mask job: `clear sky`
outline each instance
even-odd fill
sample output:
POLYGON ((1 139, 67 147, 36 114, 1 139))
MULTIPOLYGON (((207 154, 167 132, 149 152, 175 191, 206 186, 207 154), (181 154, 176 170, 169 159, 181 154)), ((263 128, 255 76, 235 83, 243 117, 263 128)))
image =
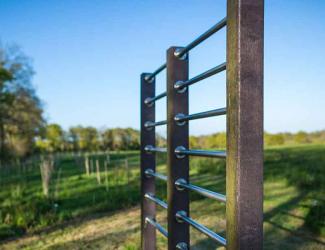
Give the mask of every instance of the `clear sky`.
MULTIPOLYGON (((33 64, 36 71, 34 82, 38 93, 45 104, 46 114, 49 121, 59 123, 65 128, 74 125, 90 125, 98 127, 129 127, 139 128, 139 73, 153 71, 165 61, 166 51, 170 46, 184 46, 226 15, 226 0, 217 1, 213 0, 201 1, 195 0, 153 1, 127 0, 123 1, 103 0, 0 0, 0 38, 3 43, 18 43, 26 54, 33 58, 33 64)), ((265 6, 265 129, 271 132, 304 130, 311 131, 325 128, 325 0, 267 0, 265 6)), ((225 74, 221 73, 195 85, 190 89, 190 113, 198 112, 225 106, 225 74)), ((225 30, 223 30, 190 52, 190 77, 225 61, 225 30)), ((205 134, 225 130, 225 119, 220 117, 191 122, 190 129, 191 134, 205 134)), ((157 121, 165 118, 165 101, 159 101, 157 105, 157 121)), ((165 72, 157 78, 157 94, 165 90, 165 72)))

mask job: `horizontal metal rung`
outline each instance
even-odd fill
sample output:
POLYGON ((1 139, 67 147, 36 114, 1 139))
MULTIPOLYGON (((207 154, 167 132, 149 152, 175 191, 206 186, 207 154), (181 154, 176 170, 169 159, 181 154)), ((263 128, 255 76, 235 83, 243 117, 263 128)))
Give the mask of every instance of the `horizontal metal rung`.
MULTIPOLYGON (((177 123, 182 123, 186 121, 192 120, 205 118, 222 115, 226 114, 226 108, 219 108, 221 109, 216 109, 204 112, 188 115, 181 114, 181 113, 176 115, 174 118, 174 119, 177 123)), ((181 125, 183 124, 179 124, 181 125)))
POLYGON ((198 37, 184 48, 179 51, 176 51, 175 54, 178 58, 180 58, 192 49, 205 40, 215 33, 227 25, 227 19, 225 18, 213 26, 208 30, 198 37))
POLYGON ((145 221, 153 226, 163 235, 167 238, 168 238, 168 233, 166 229, 165 229, 158 223, 153 219, 146 217, 145 221))
POLYGON ((228 245, 227 244, 226 239, 204 226, 198 223, 191 218, 186 216, 186 212, 182 211, 176 213, 176 218, 178 221, 182 221, 187 223, 189 224, 200 232, 206 235, 224 246, 228 245))
POLYGON ((195 156, 209 157, 220 158, 226 158, 226 152, 224 151, 215 151, 197 150, 188 150, 181 146, 180 146, 175 149, 175 153, 178 158, 182 158, 186 156, 186 155, 195 156))
POLYGON ((153 195, 149 193, 147 193, 143 196, 147 199, 152 201, 158 205, 166 209, 167 209, 167 204, 163 201, 157 198, 153 195))
POLYGON ((152 73, 146 76, 145 79, 147 82, 151 82, 152 79, 162 71, 166 68, 166 63, 162 65, 156 70, 152 73))
POLYGON ((166 125, 167 123, 167 121, 165 120, 163 121, 155 122, 149 121, 145 122, 144 126, 147 128, 151 128, 157 126, 166 125))
POLYGON ((209 190, 203 188, 186 182, 184 179, 180 179, 175 182, 175 184, 179 190, 180 189, 181 191, 182 189, 186 189, 197 192, 198 193, 204 196, 215 200, 220 201, 224 203, 226 202, 226 196, 209 190))
POLYGON ((149 153, 156 153, 154 152, 162 153, 166 153, 167 151, 167 149, 166 148, 154 147, 152 145, 148 145, 146 146, 145 146, 144 150, 149 153))
POLYGON ((181 90, 197 82, 207 78, 213 75, 223 71, 226 70, 226 63, 223 63, 213 68, 198 75, 188 80, 184 81, 178 81, 174 84, 174 88, 178 90, 181 90))
POLYGON ((167 176, 161 174, 153 171, 152 169, 147 169, 146 168, 145 173, 147 176, 148 177, 155 177, 161 180, 166 181, 167 181, 167 176))
POLYGON ((144 100, 144 102, 145 104, 150 106, 151 104, 160 99, 164 97, 166 97, 167 93, 165 92, 162 93, 154 97, 149 97, 144 100))

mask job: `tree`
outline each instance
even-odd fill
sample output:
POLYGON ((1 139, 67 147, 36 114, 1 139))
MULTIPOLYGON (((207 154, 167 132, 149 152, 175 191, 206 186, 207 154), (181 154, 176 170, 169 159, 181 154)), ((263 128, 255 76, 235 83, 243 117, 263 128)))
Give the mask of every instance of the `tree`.
POLYGON ((0 148, 1 158, 3 159, 7 157, 22 157, 33 151, 34 139, 45 124, 41 102, 37 96, 32 85, 32 78, 34 74, 30 59, 16 46, 7 47, 5 48, 0 45, 0 148))
POLYGON ((70 140, 74 146, 74 150, 89 151, 99 150, 100 146, 99 134, 96 128, 88 126, 88 127, 77 126, 75 127, 71 127, 69 130, 69 136, 70 140))
POLYGON ((309 143, 310 141, 308 137, 308 134, 307 133, 303 131, 299 131, 296 135, 295 133, 294 139, 296 143, 309 143))

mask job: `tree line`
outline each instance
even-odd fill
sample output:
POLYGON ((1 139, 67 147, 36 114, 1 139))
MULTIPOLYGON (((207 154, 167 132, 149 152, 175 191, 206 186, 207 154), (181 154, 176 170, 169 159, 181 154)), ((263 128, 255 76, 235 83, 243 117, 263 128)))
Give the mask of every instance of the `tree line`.
POLYGON ((35 145, 37 150, 41 152, 65 152, 69 151, 78 152, 104 151, 111 150, 137 150, 140 148, 139 135, 139 131, 131 128, 98 129, 90 126, 75 126, 70 128, 66 131, 58 124, 49 124, 44 129, 43 133, 39 134, 35 139, 35 145))
MULTIPOLYGON (((75 126, 65 130, 58 124, 47 124, 44 114, 42 102, 36 94, 35 88, 32 83, 34 72, 30 58, 24 54, 20 48, 16 46, 3 46, 0 41, 0 166, 2 161, 10 159, 21 158, 35 153, 46 152, 84 151, 127 150, 137 150, 141 147, 139 141, 140 133, 137 129, 126 128, 99 129, 89 126, 75 126)), ((264 140, 266 146, 279 145, 309 143, 325 143, 325 130, 321 131, 309 133, 301 131, 297 133, 276 133, 278 134, 265 133, 264 140)), ((190 136, 190 144, 191 148, 225 148, 226 144, 226 133, 222 132, 209 135, 199 136, 190 136)), ((166 146, 166 140, 163 136, 157 135, 157 145, 162 146, 166 146)))
MULTIPOLYGON (((306 144, 310 143, 321 144, 325 143, 325 129, 320 131, 312 132, 309 133, 304 131, 299 131, 295 133, 286 132, 282 133, 272 133, 264 132, 264 145, 267 146, 296 145, 294 144, 306 144)), ((200 148, 198 149, 207 148, 226 148, 226 135, 225 131, 220 133, 217 133, 209 135, 197 136, 190 136, 190 147, 193 148, 200 148)))

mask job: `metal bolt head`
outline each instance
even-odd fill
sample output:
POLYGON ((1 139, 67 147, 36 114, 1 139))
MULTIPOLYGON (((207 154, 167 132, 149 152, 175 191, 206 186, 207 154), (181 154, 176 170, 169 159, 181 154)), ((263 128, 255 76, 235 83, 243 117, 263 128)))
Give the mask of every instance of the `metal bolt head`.
POLYGON ((152 102, 150 97, 147 97, 144 101, 144 102, 148 107, 152 107, 154 104, 154 102, 152 102))
POLYGON ((182 159, 186 156, 183 154, 182 155, 182 151, 186 150, 186 148, 182 146, 177 146, 179 147, 176 147, 175 151, 174 151, 176 155, 176 156, 178 159, 182 159))
POLYGON ((184 222, 182 218, 182 216, 187 216, 187 213, 185 211, 181 210, 182 211, 178 211, 175 216, 176 217, 176 221, 179 223, 183 223, 184 222))
POLYGON ((184 242, 180 242, 176 245, 176 249, 181 250, 188 250, 188 245, 184 242))
POLYGON ((185 117, 185 115, 181 113, 178 113, 174 118, 175 121, 177 125, 182 126, 186 124, 186 121, 180 121, 181 119, 185 117))
POLYGON ((185 55, 180 56, 181 53, 183 49, 181 48, 176 48, 175 53, 174 51, 174 56, 181 60, 183 60, 187 59, 187 53, 183 54, 185 55))
POLYGON ((151 153, 151 151, 153 148, 153 146, 151 145, 146 145, 144 148, 144 149, 147 153, 151 153))
POLYGON ((151 79, 150 75, 151 77, 151 74, 147 74, 144 78, 146 82, 151 83, 153 82, 154 78, 153 76, 151 79))
POLYGON ((144 172, 146 177, 149 178, 151 178, 153 173, 155 172, 151 169, 146 169, 144 172))
POLYGON ((185 93, 187 91, 187 87, 182 87, 183 83, 183 81, 179 80, 181 81, 177 81, 174 85, 175 90, 176 89, 178 93, 185 93))
POLYGON ((179 178, 181 179, 177 179, 175 182, 175 185, 177 190, 182 191, 185 189, 182 185, 187 184, 186 180, 182 178, 179 178))
POLYGON ((150 121, 146 121, 144 124, 144 127, 148 130, 152 130, 153 128, 154 122, 150 121))

